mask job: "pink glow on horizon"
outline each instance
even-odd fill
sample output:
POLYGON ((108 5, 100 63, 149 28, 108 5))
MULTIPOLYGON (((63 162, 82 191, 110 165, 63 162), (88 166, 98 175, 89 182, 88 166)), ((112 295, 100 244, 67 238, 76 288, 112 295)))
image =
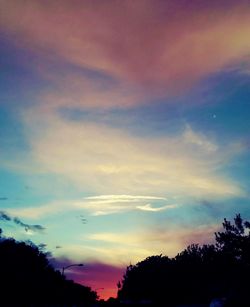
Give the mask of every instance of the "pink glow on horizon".
POLYGON ((68 278, 72 278, 76 282, 86 286, 90 286, 94 292, 96 291, 100 299, 104 299, 106 300, 110 297, 117 297, 117 289, 118 291, 117 285, 118 281, 122 280, 123 275, 126 269, 125 267, 119 267, 101 263, 87 263, 84 269, 80 270, 75 270, 68 274, 67 275, 68 278))

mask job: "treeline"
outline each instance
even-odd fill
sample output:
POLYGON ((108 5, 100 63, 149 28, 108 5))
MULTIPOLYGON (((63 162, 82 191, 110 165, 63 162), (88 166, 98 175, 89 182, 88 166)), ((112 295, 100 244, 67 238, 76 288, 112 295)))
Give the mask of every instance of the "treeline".
POLYGON ((168 307, 185 306, 208 306, 212 300, 217 298, 221 301, 221 305, 213 305, 232 307, 250 307, 250 301, 250 223, 242 219, 240 215, 237 215, 232 223, 225 219, 223 223, 223 231, 215 233, 215 243, 201 246, 194 244, 190 246, 173 258, 165 256, 152 256, 134 265, 128 266, 121 282, 118 283, 118 294, 116 299, 111 299, 106 302, 101 301, 97 302, 97 294, 88 287, 83 286, 66 279, 60 272, 55 270, 49 263, 46 253, 30 242, 20 242, 13 239, 2 237, 0 228, 0 307, 34 307, 89 306, 95 304, 110 306, 129 304, 136 306, 143 304, 168 307))
POLYGON ((53 306, 85 306, 92 305, 97 299, 97 294, 88 287, 77 284, 70 280, 66 280, 64 276, 60 272, 55 270, 49 263, 46 253, 42 252, 39 248, 30 242, 19 242, 11 238, 5 238, 1 236, 1 229, 0 232, 0 307, 14 307, 53 306))
POLYGON ((223 231, 215 233, 215 244, 205 245, 201 246, 194 244, 190 246, 173 258, 161 255, 157 256, 152 256, 134 265, 128 266, 122 281, 118 283, 118 302, 129 303, 149 303, 160 306, 174 306, 192 304, 201 304, 201 306, 208 306, 214 298, 220 299, 221 305, 215 306, 222 306, 250 307, 250 297, 249 293, 250 285, 250 223, 242 219, 240 215, 236 215, 235 220, 231 222, 225 219, 223 223, 223 231))

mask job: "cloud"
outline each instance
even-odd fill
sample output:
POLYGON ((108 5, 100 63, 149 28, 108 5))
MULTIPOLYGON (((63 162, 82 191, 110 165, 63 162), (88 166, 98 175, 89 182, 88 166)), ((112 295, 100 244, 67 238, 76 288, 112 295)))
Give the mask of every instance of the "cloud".
MULTIPOLYGON (((170 209, 178 207, 175 205, 168 204, 159 208, 148 207, 146 203, 149 199, 153 202, 158 204, 164 203, 168 200, 163 197, 152 196, 128 195, 100 195, 98 196, 91 196, 80 199, 73 199, 65 201, 55 201, 41 206, 37 206, 26 208, 19 208, 7 209, 12 214, 17 215, 24 218, 35 219, 45 216, 56 214, 60 212, 86 210, 90 214, 96 216, 100 215, 104 215, 127 212, 136 210, 147 211, 158 211, 170 209)), ((87 219, 82 215, 80 215, 80 221, 85 224, 87 223, 87 219)))
POLYGON ((12 220, 10 216, 4 212, 2 211, 0 211, 0 220, 7 221, 11 221, 12 220))
POLYGON ((47 244, 43 243, 39 243, 41 244, 38 244, 38 248, 41 250, 45 250, 47 248, 47 244))
POLYGON ((136 208, 143 211, 157 212, 169 209, 172 209, 178 207, 178 205, 168 205, 160 207, 152 207, 151 204, 147 204, 142 206, 137 206, 136 208))
POLYGON ((77 244, 68 244, 64 246, 63 251, 58 250, 57 253, 58 257, 65 255, 74 255, 74 259, 75 263, 97 262, 101 262, 118 266, 126 266, 131 263, 134 264, 152 255, 162 254, 173 257, 189 245, 193 243, 205 244, 206 243, 214 243, 214 232, 219 231, 220 227, 216 224, 198 225, 194 228, 187 224, 180 226, 168 225, 164 227, 158 224, 153 227, 144 229, 140 228, 131 230, 126 232, 119 232, 118 230, 110 232, 106 231, 89 234, 83 234, 80 238, 80 242, 77 244))
POLYGON ((82 200, 76 202, 72 202, 72 207, 80 209, 87 209, 91 214, 96 216, 101 215, 113 214, 118 213, 122 213, 135 210, 149 212, 156 212, 164 210, 172 209, 178 207, 178 205, 169 204, 159 207, 152 207, 151 204, 144 203, 150 200, 159 204, 166 203, 167 199, 163 197, 151 196, 129 195, 101 195, 99 196, 95 196, 87 197, 82 200))
POLYGON ((121 245, 122 244, 129 245, 133 245, 139 243, 141 240, 141 238, 138 238, 138 233, 137 233, 133 235, 132 233, 123 234, 125 233, 108 233, 106 232, 102 233, 98 233, 90 234, 87 239, 101 241, 107 243, 113 243, 121 245))
POLYGON ((34 232, 43 232, 46 228, 40 225, 33 225, 27 224, 22 222, 19 218, 15 217, 12 218, 11 216, 6 213, 2 211, 0 211, 0 220, 6 221, 8 222, 12 222, 21 227, 24 228, 27 233, 32 234, 34 232))
MULTIPOLYGON (((158 254, 164 254, 173 257, 179 252, 189 245, 194 243, 201 244, 205 244, 214 242, 214 233, 220 230, 220 226, 213 224, 209 224, 207 225, 197 225, 195 229, 187 225, 184 227, 171 227, 155 226, 154 228, 125 233, 109 232, 101 232, 83 236, 83 239, 87 239, 93 241, 97 241, 101 246, 110 251, 111 249, 115 252, 112 256, 114 263, 119 263, 119 257, 122 251, 127 249, 127 253, 121 257, 127 259, 127 264, 132 258, 134 262, 139 261, 148 256, 158 254)), ((103 256, 109 264, 110 257, 104 253, 103 256)))
MULTIPOLYGON (((144 206, 145 201, 151 200, 155 202, 159 202, 166 201, 166 198, 162 197, 150 196, 128 195, 101 195, 99 196, 86 197, 84 200, 73 203, 73 206, 84 209, 86 209, 95 216, 100 215, 104 215, 118 213, 122 213, 127 211, 140 210, 144 210, 144 206)), ((167 209, 168 205, 162 208, 162 210, 167 209)))
POLYGON ((29 231, 34 232, 32 231, 37 232, 43 232, 46 228, 40 225, 33 225, 27 224, 22 222, 19 218, 15 217, 14 219, 13 217, 13 222, 18 225, 24 228, 26 232, 31 232, 29 231))
MULTIPOLYGON (((58 200, 42 205, 23 208, 7 209, 11 214, 26 218, 36 218, 70 210, 83 210, 92 215, 112 214, 136 210, 150 213, 173 209, 181 205, 183 199, 204 199, 211 201, 245 196, 245 192, 239 183, 224 175, 224 171, 235 157, 246 149, 244 144, 238 143, 230 143, 222 146, 216 139, 194 130, 190 125, 186 125, 178 134, 159 137, 142 136, 132 135, 118 128, 111 128, 110 126, 87 121, 77 122, 60 117, 57 113, 45 114, 37 113, 37 109, 24 113, 25 133, 29 144, 30 152, 13 158, 5 163, 14 170, 32 174, 57 176, 66 184, 71 184, 84 194, 93 195, 85 198, 58 200), (18 169, 21 164, 23 169, 18 169)), ((38 189, 44 189, 40 184, 38 189)))
POLYGON ((54 84, 57 88, 44 94, 48 103, 68 106, 72 105, 95 106, 112 106, 131 105, 142 102, 140 88, 147 92, 144 98, 150 94, 159 95, 171 95, 189 87, 206 76, 232 66, 242 65, 242 61, 249 55, 250 47, 249 37, 250 33, 250 10, 248 1, 214 1, 209 3, 194 1, 176 1, 147 0, 142 2, 126 1, 122 3, 115 1, 96 2, 90 1, 63 1, 46 5, 40 0, 31 0, 24 2, 1 0, 1 29, 18 45, 29 50, 39 56, 38 69, 44 75, 53 74, 51 68, 60 60, 64 64, 65 70, 54 84), (67 63, 81 70, 83 75, 79 81, 79 73, 73 75, 67 80, 68 71, 67 63), (103 85, 100 75, 116 81, 110 89, 103 85))
POLYGON ((0 201, 4 201, 9 199, 6 197, 0 197, 0 201))
MULTIPOLYGON (((154 228, 152 232, 150 232, 143 234, 144 239, 150 242, 157 242, 159 245, 159 247, 164 246, 164 242, 168 242, 170 248, 170 256, 173 256, 185 248, 189 245, 194 243, 197 244, 205 244, 214 243, 214 233, 220 230, 221 226, 217 224, 206 224, 198 225, 194 228, 189 225, 183 225, 178 228, 172 228, 170 229, 166 227, 160 226, 154 228), (174 242, 178 242, 178 244, 174 244, 174 242), (175 248, 179 245, 179 249, 175 248), (173 245, 172 247, 171 242, 173 245)), ((164 253, 168 255, 169 253, 164 253)))
POLYGON ((55 214, 61 211, 65 210, 69 207, 69 203, 65 201, 61 201, 59 202, 53 202, 43 205, 38 206, 36 205, 32 207, 12 208, 7 208, 5 209, 12 214, 17 215, 23 218, 34 219, 41 218, 39 217, 55 214))
POLYGON ((186 144, 192 144, 196 146, 198 147, 196 148, 201 148, 205 150, 207 152, 216 152, 218 148, 218 146, 207 138, 200 134, 196 133, 195 133, 189 125, 187 125, 185 130, 183 134, 183 139, 186 144))
POLYGON ((59 72, 55 71, 49 73, 49 76, 46 72, 42 72, 43 77, 48 79, 54 85, 53 89, 43 91, 43 92, 36 97, 36 101, 40 103, 41 112, 47 112, 52 109, 63 108, 63 107, 76 109, 84 107, 85 108, 97 108, 101 107, 104 109, 115 107, 126 108, 135 106, 136 104, 145 100, 145 96, 142 91, 133 85, 111 80, 107 77, 103 77, 99 79, 93 79, 78 73, 74 71, 70 72, 67 70, 63 70, 63 73, 60 72, 61 68, 58 68, 59 72))
MULTIPOLYGON (((110 259, 113 259, 114 263, 129 263, 132 258, 134 263, 150 255, 162 253, 172 257, 174 256, 188 245, 193 243, 206 244, 204 243, 214 242, 214 233, 220 230, 220 226, 216 224, 209 224, 207 225, 196 225, 195 229, 189 225, 185 225, 185 227, 180 227, 172 226, 164 227, 160 225, 156 225, 155 227, 148 229, 126 232, 128 233, 120 232, 99 232, 86 235, 82 235, 82 247, 75 246, 76 254, 80 256, 80 250, 86 248, 86 258, 88 255, 88 249, 91 248, 98 250, 108 250, 99 257, 103 257, 103 261, 111 264, 110 259), (91 247, 88 245, 88 241, 96 241, 100 244, 91 247), (119 256, 122 255, 122 251, 127 249, 127 253, 122 256, 123 261, 119 261, 119 256), (115 251, 113 255, 109 254, 111 250, 115 251), (136 258, 132 257, 136 254, 136 258), (128 259, 125 262, 124 259, 128 259)), ((97 253, 96 258, 99 259, 97 253)))
MULTIPOLYGON (((222 175, 222 171, 232 159, 244 149, 243 145, 239 143, 232 143, 222 147, 214 140, 201 133, 195 131, 189 126, 184 127, 180 133, 172 136, 154 137, 132 135, 119 129, 86 121, 80 122, 75 122, 61 118, 57 115, 43 116, 28 112, 25 117, 27 133, 31 151, 27 163, 27 167, 40 170, 44 173, 57 175, 69 180, 79 188, 83 188, 91 194, 99 194, 111 195, 115 193, 119 195, 148 195, 160 197, 182 195, 187 197, 218 198, 224 198, 244 195, 244 192, 238 184, 229 178, 222 175)), ((109 199, 108 203, 117 202, 117 199, 109 199)), ((129 203, 130 199, 124 199, 120 201, 129 203)), ((25 161, 21 164, 25 166, 25 161)))
POLYGON ((95 196, 85 197, 86 200, 95 200, 100 201, 98 200, 109 202, 107 203, 115 202, 119 201, 120 202, 134 201, 133 202, 144 200, 165 200, 167 199, 163 197, 149 196, 131 195, 98 195, 100 196, 95 196))
MULTIPOLYGON (((141 260, 151 255, 156 250, 151 247, 146 247, 139 244, 135 245, 119 244, 107 244, 102 241, 95 241, 99 244, 94 244, 93 240, 87 240, 86 238, 79 244, 69 244, 65 245, 63 250, 59 255, 74 255, 74 259, 78 262, 89 262, 93 261, 102 262, 113 265, 121 266, 125 266, 132 262, 136 262, 141 260), (84 254, 84 259, 82 258, 84 254), (130 248, 130 250, 127 249, 130 248)), ((173 250, 176 250, 177 242, 174 247, 168 247, 173 250)))
POLYGON ((81 220, 82 224, 87 224, 88 221, 87 220, 83 215, 78 216, 80 217, 80 222, 81 220))

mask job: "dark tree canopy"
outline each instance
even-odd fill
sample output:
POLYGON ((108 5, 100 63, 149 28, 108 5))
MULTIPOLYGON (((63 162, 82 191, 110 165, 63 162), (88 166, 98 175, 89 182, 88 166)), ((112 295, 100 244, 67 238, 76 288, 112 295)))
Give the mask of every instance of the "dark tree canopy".
POLYGON ((206 245, 200 246, 196 244, 189 246, 175 257, 171 259, 165 256, 152 256, 136 264, 128 267, 118 288, 118 298, 124 301, 128 300, 135 301, 149 300, 154 303, 162 303, 166 306, 175 306, 178 304, 209 304, 214 297, 223 297, 227 298, 227 306, 250 306, 250 299, 248 298, 250 271, 250 223, 242 219, 240 215, 236 215, 233 223, 225 219, 222 225, 223 231, 215 233, 215 244, 206 245))
POLYGON ((56 304, 58 306, 64 305, 71 306, 76 304, 79 306, 93 303, 97 298, 96 293, 89 288, 65 279, 59 271, 55 271, 53 267, 49 263, 46 253, 42 252, 40 249, 30 242, 19 242, 13 239, 0 238, 0 276, 1 306, 51 306, 56 304))
POLYGON ((223 224, 224 231, 222 232, 215 233, 216 241, 216 245, 219 251, 223 252, 223 253, 232 258, 239 261, 239 262, 243 263, 250 265, 250 224, 248 221, 244 221, 238 213, 234 219, 234 224, 227 220, 225 218, 223 224))

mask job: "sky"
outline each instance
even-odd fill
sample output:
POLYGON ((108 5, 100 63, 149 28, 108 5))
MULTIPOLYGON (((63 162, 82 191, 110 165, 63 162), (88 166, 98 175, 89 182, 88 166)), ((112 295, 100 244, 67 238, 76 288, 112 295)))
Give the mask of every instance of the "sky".
POLYGON ((0 224, 4 234, 20 240, 30 240, 51 252, 54 266, 58 269, 70 264, 83 263, 84 267, 74 267, 65 271, 66 276, 97 291, 101 298, 116 297, 118 283, 128 266, 153 255, 163 254, 172 257, 192 243, 208 243, 213 241, 214 233, 219 230, 224 217, 231 220, 238 212, 246 219, 250 219, 250 171, 250 8, 249 1, 155 0, 67 0, 0 0, 0 224))

